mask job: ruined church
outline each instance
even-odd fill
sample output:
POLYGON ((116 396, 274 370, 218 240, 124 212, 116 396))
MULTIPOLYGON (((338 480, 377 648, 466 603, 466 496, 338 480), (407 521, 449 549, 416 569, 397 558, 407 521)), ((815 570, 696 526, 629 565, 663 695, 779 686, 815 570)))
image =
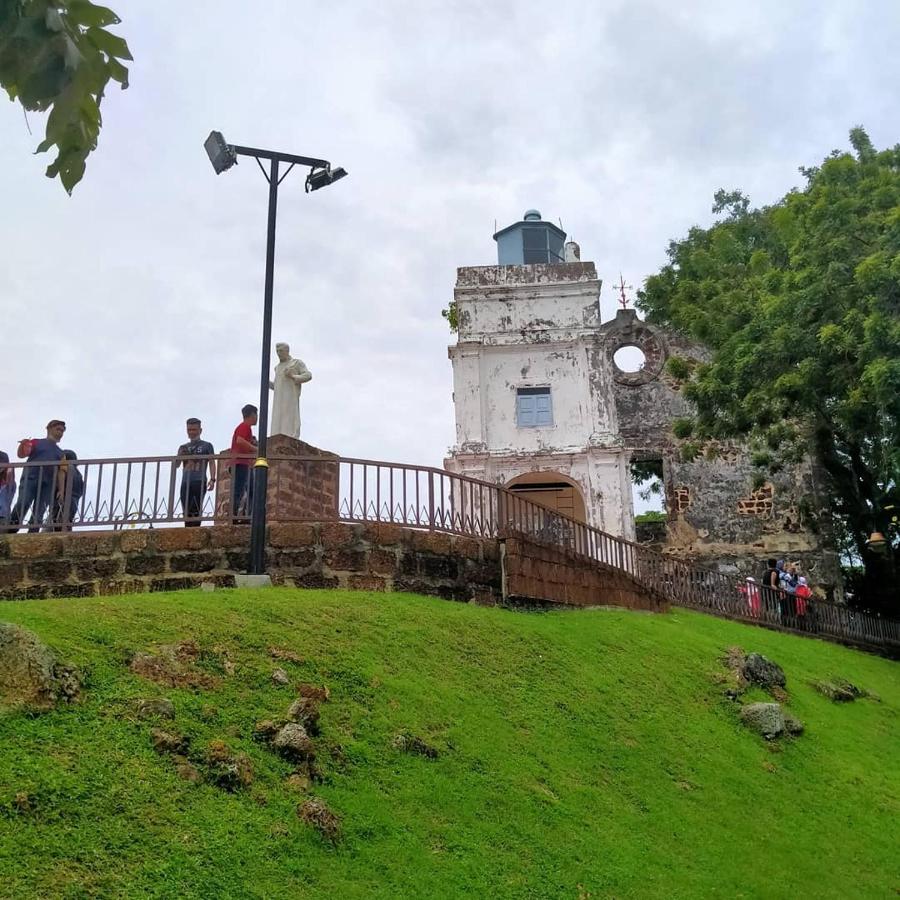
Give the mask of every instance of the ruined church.
POLYGON ((701 361, 707 350, 678 334, 641 321, 633 309, 620 309, 613 320, 602 322, 599 297, 602 282, 594 263, 580 260, 580 248, 536 210, 528 210, 521 220, 495 233, 497 265, 459 267, 454 294, 458 340, 450 347, 457 440, 444 464, 448 471, 503 485, 533 501, 618 536, 648 544, 663 553, 726 572, 758 577, 770 556, 799 562, 810 581, 830 595, 839 590, 838 562, 830 540, 816 468, 809 460, 767 476, 760 486, 748 447, 736 442, 699 444, 674 437, 672 423, 691 412, 666 364, 671 357, 701 361), (643 463, 661 475, 667 521, 654 528, 636 528, 632 483, 632 464, 643 463), (624 349, 640 360, 640 366, 621 363, 624 349))

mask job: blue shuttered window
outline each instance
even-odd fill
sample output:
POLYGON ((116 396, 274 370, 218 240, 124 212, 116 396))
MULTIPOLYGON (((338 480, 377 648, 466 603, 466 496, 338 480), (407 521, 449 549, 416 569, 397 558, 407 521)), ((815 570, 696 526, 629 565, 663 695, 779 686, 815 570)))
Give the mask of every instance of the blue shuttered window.
POLYGON ((517 388, 516 405, 516 419, 518 427, 530 427, 547 426, 553 424, 551 396, 549 387, 540 387, 536 388, 517 388))

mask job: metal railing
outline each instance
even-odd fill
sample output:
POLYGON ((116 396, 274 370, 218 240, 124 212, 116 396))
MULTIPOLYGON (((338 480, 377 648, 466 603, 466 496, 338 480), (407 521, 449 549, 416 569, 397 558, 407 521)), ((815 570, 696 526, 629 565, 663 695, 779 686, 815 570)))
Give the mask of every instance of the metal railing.
MULTIPOLYGON (((631 576, 639 586, 677 605, 765 626, 900 651, 900 622, 815 598, 800 603, 791 596, 747 581, 743 576, 719 572, 670 557, 545 508, 501 486, 430 467, 322 455, 270 457, 268 516, 270 522, 327 521, 384 523, 480 538, 497 538, 516 534, 550 545, 631 576)), ((33 508, 44 511, 37 521, 11 523, 31 530, 58 531, 91 528, 171 527, 176 525, 246 521, 248 492, 235 496, 229 456, 188 458, 188 462, 203 475, 202 489, 187 487, 180 466, 186 458, 162 457, 78 460, 61 477, 57 463, 10 463, 21 493, 27 482, 33 508), (206 490, 209 463, 216 462, 219 479, 213 491, 206 490), (83 489, 78 495, 74 467, 80 472, 83 489)))
MULTIPOLYGON (((7 530, 60 531, 97 527, 114 529, 212 521, 214 512, 212 495, 204 490, 200 510, 188 509, 188 495, 183 492, 181 474, 178 469, 186 460, 175 457, 149 457, 143 458, 93 459, 59 462, 10 463, 1 467, 12 471, 18 488, 12 501, 7 530)), ((216 457, 191 457, 189 463, 207 464, 216 457)), ((5 479, 0 474, 0 488, 5 479)))

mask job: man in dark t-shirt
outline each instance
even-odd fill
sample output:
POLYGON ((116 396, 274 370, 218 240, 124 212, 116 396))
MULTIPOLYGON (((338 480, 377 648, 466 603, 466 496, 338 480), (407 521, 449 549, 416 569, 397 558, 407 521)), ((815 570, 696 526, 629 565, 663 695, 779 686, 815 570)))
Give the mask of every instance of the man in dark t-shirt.
POLYGON ((215 451, 211 443, 201 439, 202 424, 199 418, 191 417, 186 420, 186 427, 188 442, 178 447, 176 467, 181 465, 183 473, 180 497, 186 527, 195 527, 201 524, 205 491, 213 491, 216 479, 216 460, 205 458, 214 456, 215 451), (210 475, 207 481, 207 468, 210 475))
POLYGON ((21 480, 18 502, 11 518, 11 525, 14 530, 18 529, 31 508, 32 514, 28 529, 30 533, 38 532, 47 510, 57 495, 57 481, 60 469, 59 462, 64 458, 59 443, 66 430, 65 422, 58 420, 51 420, 46 427, 46 438, 38 439, 24 439, 20 442, 17 454, 19 458, 27 458, 28 463, 47 462, 47 465, 25 466, 21 480))
POLYGON ((252 428, 257 422, 258 411, 255 406, 248 404, 242 408, 242 422, 235 428, 231 446, 232 488, 232 512, 236 523, 243 506, 244 516, 248 517, 251 506, 253 489, 250 471, 257 454, 257 442, 252 432, 252 428))
POLYGON ((767 567, 762 576, 762 587, 761 591, 765 609, 780 616, 781 609, 780 604, 781 591, 779 589, 779 572, 775 559, 769 559, 767 562, 767 567))

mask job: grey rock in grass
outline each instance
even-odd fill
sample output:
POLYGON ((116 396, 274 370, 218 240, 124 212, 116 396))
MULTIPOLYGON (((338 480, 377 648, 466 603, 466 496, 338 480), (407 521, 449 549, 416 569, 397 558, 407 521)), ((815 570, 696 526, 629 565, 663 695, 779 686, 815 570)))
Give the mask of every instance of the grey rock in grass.
POLYGON ((305 728, 299 723, 290 722, 284 725, 275 736, 271 745, 283 756, 288 759, 300 761, 313 759, 315 754, 313 744, 305 728))
POLYGON ((830 682, 819 681, 814 683, 815 689, 820 693, 835 702, 851 702, 861 696, 864 696, 864 692, 853 684, 844 681, 830 682))
POLYGON ((740 715, 742 722, 749 728, 770 741, 785 732, 785 718, 780 704, 759 702, 746 705, 741 708, 740 715))
POLYGON ((253 739, 258 741, 265 742, 272 740, 279 730, 280 726, 273 720, 262 720, 255 723, 253 734, 253 739))
POLYGON ((278 686, 287 686, 290 682, 289 676, 285 670, 281 668, 277 668, 272 672, 271 679, 274 684, 278 686))
POLYGON ((310 697, 300 697, 293 702, 290 706, 287 713, 287 718, 302 725, 308 733, 314 735, 319 733, 319 720, 320 714, 318 704, 316 700, 310 697))
POLYGON ((318 830, 323 837, 333 843, 337 843, 341 837, 341 820, 327 805, 322 799, 314 797, 297 806, 297 814, 300 819, 318 830))
POLYGON ((796 736, 802 734, 804 730, 803 723, 789 712, 786 710, 782 710, 784 720, 785 730, 788 734, 796 736))
POLYGON ((161 718, 174 719, 175 715, 174 705, 170 700, 163 698, 143 698, 136 701, 135 706, 137 714, 140 718, 147 718, 155 716, 161 718))
POLYGON ((216 740, 210 742, 207 748, 205 759, 207 776, 209 782, 227 791, 232 792, 248 787, 253 781, 254 776, 252 762, 246 754, 233 752, 224 741, 216 740))
POLYGON ((175 755, 173 758, 176 768, 177 775, 183 780, 196 784, 202 781, 202 774, 198 768, 185 757, 180 755, 175 755))
POLYGON ((0 708, 26 706, 48 710, 60 701, 73 701, 79 698, 82 685, 78 670, 59 661, 55 655, 34 633, 17 625, 0 622, 0 708))
POLYGON ((151 741, 156 752, 163 754, 185 754, 189 743, 188 738, 182 735, 168 732, 158 728, 153 728, 150 733, 151 741))
POLYGON ((327 702, 330 697, 330 691, 328 687, 324 685, 320 686, 307 683, 300 683, 297 689, 299 696, 312 699, 318 702, 327 702))
POLYGON ((293 773, 286 779, 285 784, 292 789, 303 792, 307 791, 311 785, 311 780, 308 773, 298 771, 293 773))
POLYGON ((391 745, 396 749, 408 753, 420 755, 433 760, 439 756, 439 751, 419 737, 405 733, 402 733, 395 736, 391 745))
POLYGON ((759 653, 749 653, 742 662, 740 672, 741 676, 746 682, 758 685, 768 690, 777 687, 784 688, 786 684, 785 673, 779 665, 759 653))

